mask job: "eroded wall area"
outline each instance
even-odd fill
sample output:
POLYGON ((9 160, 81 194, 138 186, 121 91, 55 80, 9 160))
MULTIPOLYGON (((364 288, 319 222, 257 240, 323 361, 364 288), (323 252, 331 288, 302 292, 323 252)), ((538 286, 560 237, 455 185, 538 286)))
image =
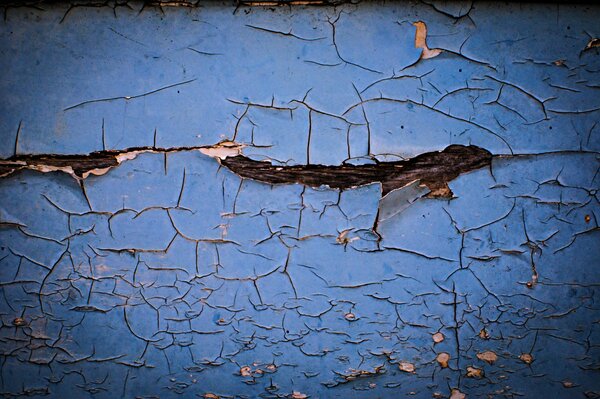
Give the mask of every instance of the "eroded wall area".
POLYGON ((599 263, 600 60, 597 25, 599 6, 452 2, 402 2, 274 7, 210 3, 195 7, 156 7, 133 3, 95 7, 65 4, 7 8, 0 30, 0 113, 0 314, 0 390, 4 396, 97 397, 160 397, 421 398, 600 397, 599 263), (371 172, 352 189, 340 183, 371 172), (403 184, 384 189, 390 179, 403 184))

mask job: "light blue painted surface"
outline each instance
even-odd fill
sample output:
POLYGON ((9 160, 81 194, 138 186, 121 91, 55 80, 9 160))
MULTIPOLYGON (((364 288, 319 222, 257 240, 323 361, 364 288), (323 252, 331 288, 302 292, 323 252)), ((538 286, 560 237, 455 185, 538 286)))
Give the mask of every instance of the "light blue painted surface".
POLYGON ((227 397, 309 397, 330 398, 449 397, 454 387, 470 397, 596 397, 600 396, 598 298, 600 246, 598 242, 600 59, 597 49, 581 52, 597 30, 599 7, 479 3, 457 20, 421 2, 324 7, 236 8, 228 4, 211 3, 197 9, 163 8, 73 8, 61 23, 66 7, 8 9, 0 32, 1 155, 12 157, 19 124, 18 153, 82 154, 103 149, 102 128, 106 150, 151 145, 162 147, 198 147, 228 139, 247 144, 244 155, 289 164, 317 163, 337 165, 351 157, 365 163, 370 155, 388 161, 441 149, 452 143, 478 145, 496 154, 492 167, 463 175, 450 184, 456 199, 423 199, 376 227, 382 241, 372 232, 380 194, 378 183, 342 192, 291 185, 273 187, 238 177, 200 152, 146 153, 84 183, 89 205, 77 181, 66 174, 25 171, 0 179, 1 392, 6 396, 51 394, 55 398, 192 397, 212 393, 227 397), (423 61, 414 42, 416 20, 427 23, 429 47, 451 50, 423 61), (344 381, 355 370, 374 371, 383 365, 378 375, 344 381), (440 351, 450 354, 449 368, 442 369, 434 359, 440 351), (499 356, 493 365, 476 358, 484 350, 499 356), (469 365, 484 370, 484 379, 467 378, 469 365), (398 370, 402 360, 415 365, 414 374, 398 370), (431 334, 442 331, 446 340, 434 345, 431 334), (530 289, 533 261, 540 280, 530 289), (518 359, 523 352, 534 356, 531 365, 518 359), (27 325, 13 326, 19 316, 27 325), (490 339, 478 336, 484 328, 490 339))

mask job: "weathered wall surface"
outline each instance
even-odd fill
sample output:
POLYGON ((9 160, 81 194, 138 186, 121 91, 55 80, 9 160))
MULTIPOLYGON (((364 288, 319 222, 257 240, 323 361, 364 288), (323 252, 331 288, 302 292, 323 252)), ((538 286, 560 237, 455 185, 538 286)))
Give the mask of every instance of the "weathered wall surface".
MULTIPOLYGON (((400 2, 316 7, 250 7, 208 2, 200 7, 151 7, 133 3, 112 7, 71 7, 67 5, 7 8, 0 29, 0 154, 2 158, 0 185, 0 391, 5 397, 49 395, 56 398, 175 397, 267 397, 318 398, 461 397, 595 398, 600 396, 599 258, 600 57, 597 45, 599 6, 400 2), (400 160, 443 150, 452 143, 490 151, 492 160, 456 177, 427 195, 427 172, 382 205, 379 181, 349 189, 266 183, 230 171, 217 156, 227 153, 270 162, 286 177, 294 164, 302 177, 309 169, 298 165, 376 165, 391 165, 406 170, 400 160)), ((334 187, 342 168, 321 168, 334 187)))

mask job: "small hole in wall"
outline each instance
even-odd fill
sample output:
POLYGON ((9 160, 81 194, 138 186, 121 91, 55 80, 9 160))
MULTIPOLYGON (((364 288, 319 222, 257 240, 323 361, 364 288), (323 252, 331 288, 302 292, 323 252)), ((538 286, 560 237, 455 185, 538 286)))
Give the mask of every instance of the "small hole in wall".
POLYGON ((552 126, 549 126, 549 130, 552 130, 552 126))
POLYGON ((404 129, 404 127, 405 126, 401 125, 401 129, 404 129))
POLYGON ((459 69, 459 72, 462 72, 462 69, 459 69))

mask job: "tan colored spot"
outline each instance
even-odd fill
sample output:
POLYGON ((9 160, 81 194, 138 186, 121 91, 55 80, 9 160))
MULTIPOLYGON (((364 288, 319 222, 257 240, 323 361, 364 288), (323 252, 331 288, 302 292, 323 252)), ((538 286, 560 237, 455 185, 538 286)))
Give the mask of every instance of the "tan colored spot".
POLYGON ((344 245, 348 244, 354 241, 359 239, 359 237, 355 237, 351 238, 347 236, 353 229, 351 228, 349 229, 343 230, 336 238, 336 242, 339 244, 344 245))
POLYGON ((451 391, 451 395, 449 399, 465 399, 466 397, 467 396, 458 389, 452 389, 451 391))
POLYGON ((589 50, 593 48, 597 48, 600 47, 600 39, 596 38, 591 38, 586 45, 586 46, 584 49, 584 51, 589 50))
POLYGON ((534 360, 532 355, 528 353, 524 353, 519 356, 519 358, 520 360, 527 364, 531 364, 533 361, 534 360))
POLYGON ((482 378, 484 374, 483 370, 475 367, 469 366, 467 368, 467 372, 466 376, 470 378, 482 378))
POLYGON ((410 373, 414 373, 415 371, 415 365, 409 362, 400 362, 399 365, 398 364, 400 370, 406 372, 410 373))
POLYGON ((588 223, 592 220, 591 219, 590 215, 585 215, 584 219, 586 223, 588 223))
POLYGON ((217 395, 212 393, 207 393, 202 396, 206 399, 219 399, 221 398, 217 395))
POLYGON ((272 371, 270 372, 275 372, 277 370, 277 366, 274 364, 270 364, 266 366, 267 370, 272 371))
POLYGON ((479 333, 479 337, 482 339, 488 340, 490 337, 490 336, 486 329, 484 328, 482 329, 481 329, 479 333))
POLYGON ((415 48, 419 48, 423 50, 419 59, 429 59, 437 56, 443 51, 440 49, 429 49, 426 42, 427 32, 427 27, 425 23, 421 21, 417 21, 412 24, 416 27, 415 38, 415 48))
POLYGON ((485 361, 490 364, 494 364, 496 362, 497 358, 497 354, 491 351, 485 351, 481 353, 479 353, 476 355, 479 360, 481 360, 485 361))
POLYGON ((356 315, 352 313, 346 313, 344 316, 345 319, 349 321, 355 321, 356 319, 356 315))
POLYGON ((292 399, 306 399, 307 397, 308 396, 304 394, 297 391, 293 391, 292 395, 291 396, 292 399))
POLYGON ((17 327, 21 327, 26 325, 27 323, 24 318, 18 317, 12 321, 12 323, 13 325, 17 327))
POLYGON ((240 368, 240 372, 241 376, 246 377, 252 376, 251 375, 251 367, 247 366, 244 366, 240 368))
POLYGON ((436 359, 439 364, 442 368, 446 368, 448 367, 448 363, 451 357, 448 353, 444 352, 442 352, 437 355, 436 359))
POLYGON ((444 341, 445 338, 444 335, 440 332, 433 334, 432 337, 433 340, 436 344, 441 342, 444 341))
POLYGON ((220 159, 224 159, 228 157, 233 157, 241 154, 241 151, 244 145, 231 141, 223 141, 214 145, 205 147, 199 149, 200 152, 211 157, 220 159))
POLYGON ((562 380, 562 384, 564 388, 570 388, 574 387, 574 383, 573 382, 568 380, 564 380, 563 382, 562 380))
POLYGON ((432 189, 430 193, 428 195, 429 198, 451 198, 453 197, 453 193, 446 182, 445 184, 444 182, 443 186, 432 189))

